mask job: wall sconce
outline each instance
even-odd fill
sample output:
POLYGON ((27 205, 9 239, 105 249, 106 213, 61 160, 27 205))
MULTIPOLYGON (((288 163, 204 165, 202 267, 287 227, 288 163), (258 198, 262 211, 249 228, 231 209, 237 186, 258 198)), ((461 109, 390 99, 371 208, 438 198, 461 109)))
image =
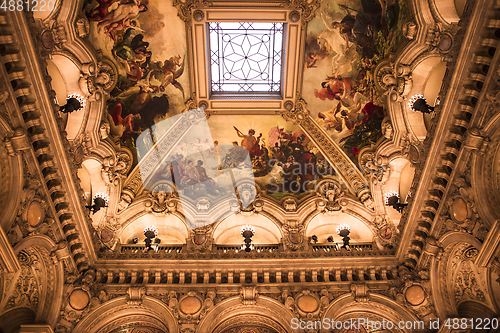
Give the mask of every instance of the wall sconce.
POLYGON ((251 245, 251 239, 255 234, 255 228, 250 225, 246 225, 242 227, 241 234, 244 238, 244 245, 242 245, 242 251, 244 248, 245 252, 249 252, 255 248, 251 245))
POLYGON ((151 225, 148 225, 144 230, 144 236, 146 237, 145 241, 146 247, 146 251, 148 251, 152 249, 152 245, 153 239, 154 238, 158 235, 158 230, 155 226, 151 225))
POLYGON ((97 193, 93 198, 93 204, 91 205, 87 205, 86 208, 87 208, 94 214, 102 208, 107 207, 107 205, 109 201, 109 197, 104 193, 97 193))
POLYGON ((400 198, 398 193, 394 191, 390 191, 384 195, 385 198, 385 202, 386 206, 390 206, 392 207, 400 213, 402 213, 403 209, 409 204, 399 202, 400 198))
POLYGON ((59 111, 63 113, 70 113, 84 108, 85 104, 85 99, 81 96, 78 94, 72 94, 67 97, 66 104, 60 107, 59 111))
POLYGON ((336 231, 339 236, 343 237, 343 246, 340 247, 343 248, 347 250, 350 250, 350 246, 349 245, 350 239, 348 236, 350 233, 350 228, 349 226, 345 224, 340 224, 342 225, 337 226, 336 231))
POLYGON ((422 96, 424 95, 418 94, 420 95, 415 95, 411 97, 408 103, 409 108, 413 111, 417 111, 428 114, 434 111, 434 107, 433 107, 428 104, 427 105, 426 99, 422 96))

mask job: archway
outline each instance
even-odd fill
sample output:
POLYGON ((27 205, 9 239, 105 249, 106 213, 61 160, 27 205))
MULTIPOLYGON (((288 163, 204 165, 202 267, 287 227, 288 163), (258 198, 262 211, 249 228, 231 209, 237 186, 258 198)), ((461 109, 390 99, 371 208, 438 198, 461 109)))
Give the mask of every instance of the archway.
POLYGON ((156 237, 161 240, 162 243, 167 244, 185 244, 189 235, 187 225, 177 217, 173 215, 159 216, 149 214, 141 217, 133 221, 126 225, 119 235, 120 242, 123 244, 132 243, 133 238, 138 238, 140 243, 143 243, 144 239, 144 230, 147 225, 154 225, 158 230, 158 234, 156 237))
MULTIPOLYGON (((438 87, 437 90, 439 93, 441 85, 443 72, 442 72, 441 57, 435 56, 429 56, 418 63, 414 65, 412 72, 412 87, 408 95, 409 98, 415 95, 423 94, 427 86, 434 87, 438 87), (432 81, 429 80, 432 76, 432 81)), ((403 104, 409 128, 420 141, 423 141, 427 135, 427 131, 423 114, 419 112, 412 111, 406 102, 403 104)), ((434 100, 428 100, 428 103, 433 106, 435 101, 435 97, 434 100)), ((428 97, 432 98, 430 92, 428 97)))
MULTIPOLYGON (((3 184, 0 188, 0 201, 2 204, 0 207, 0 225, 6 233, 11 227, 19 208, 19 203, 23 186, 23 176, 21 160, 21 155, 14 156, 10 156, 5 144, 2 139, 0 142, 0 184, 3 184)), ((0 123, 0 138, 6 135, 0 123)))
POLYGON ((9 280, 4 281, 1 292, 2 296, 0 306, 5 311, 1 316, 5 316, 4 321, 9 322, 13 320, 20 325, 38 323, 42 322, 51 325, 58 319, 62 299, 63 263, 54 264, 48 249, 52 249, 55 245, 46 235, 37 235, 26 238, 15 247, 14 251, 21 268, 9 280))
POLYGON ((309 237, 316 235, 319 243, 328 243, 327 239, 331 236, 334 242, 342 243, 342 237, 336 234, 336 227, 344 223, 350 227, 350 232, 349 236, 352 243, 372 243, 373 239, 373 231, 362 221, 350 215, 340 212, 333 212, 326 214, 320 214, 314 217, 306 226, 306 236, 309 237))
POLYGON ((16 308, 6 312, 0 316, 0 333, 15 333, 19 331, 21 325, 27 325, 34 324, 35 322, 36 313, 33 309, 25 307, 16 308))
POLYGON ((276 224, 271 220, 261 215, 246 216, 248 215, 239 214, 233 215, 216 224, 213 237, 216 244, 240 244, 244 241, 241 235, 241 228, 246 225, 250 225, 254 227, 256 231, 254 237, 252 237, 252 243, 257 244, 277 244, 280 242, 282 235, 280 230, 276 224))
MULTIPOLYGON (((424 332, 426 331, 422 325, 420 320, 405 308, 388 297, 376 294, 370 294, 368 302, 356 302, 354 298, 351 294, 345 294, 332 302, 326 310, 321 319, 322 321, 326 320, 332 323, 343 322, 352 320, 357 323, 361 323, 357 319, 366 320, 378 323, 391 322, 392 326, 386 325, 385 329, 382 327, 375 332, 395 333, 412 332, 424 332), (399 328, 399 323, 412 323, 413 329, 399 328)), ((331 333, 332 327, 323 326, 319 333, 331 333)), ((334 331, 343 332, 351 332, 343 327, 334 331)), ((363 332, 361 329, 359 332, 363 332)))
POLYGON ((75 333, 95 333, 99 332, 106 333, 114 333, 123 332, 122 329, 128 327, 133 328, 144 327, 150 330, 148 333, 174 333, 178 332, 177 322, 166 304, 159 300, 145 295, 140 303, 132 307, 129 305, 126 297, 120 297, 109 301, 92 311, 77 324, 72 332, 75 333))
POLYGON ((293 315, 283 304, 273 299, 263 296, 258 296, 258 299, 253 301, 247 300, 248 304, 243 304, 240 297, 234 297, 224 300, 216 305, 199 323, 196 333, 204 333, 208 332, 215 333, 241 333, 237 331, 246 328, 257 327, 267 333, 281 333, 302 332, 302 330, 295 330, 291 328, 291 323, 293 315))
MULTIPOLYGON (((433 295, 437 313, 441 317, 445 317, 450 318, 477 313, 482 309, 494 309, 494 302, 488 279, 488 269, 484 267, 480 267, 475 264, 481 245, 478 241, 467 235, 457 238, 463 233, 450 233, 441 239, 444 248, 444 252, 441 258, 433 261, 431 272, 431 280, 433 295)), ((486 313, 494 313, 494 310, 490 310, 486 313)))

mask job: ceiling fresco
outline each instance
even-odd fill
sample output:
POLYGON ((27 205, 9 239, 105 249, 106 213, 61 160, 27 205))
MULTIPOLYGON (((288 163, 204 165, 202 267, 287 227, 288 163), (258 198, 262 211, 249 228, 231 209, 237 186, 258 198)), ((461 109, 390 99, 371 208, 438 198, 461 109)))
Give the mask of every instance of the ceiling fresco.
MULTIPOLYGON (((220 178, 224 171, 238 166, 242 149, 245 148, 248 153, 254 180, 265 193, 279 200, 287 194, 300 198, 310 193, 319 181, 327 179, 336 180, 334 171, 313 143, 298 126, 286 121, 280 116, 267 116, 262 120, 262 116, 250 115, 216 115, 210 117, 207 122, 210 133, 198 125, 190 129, 188 143, 184 142, 179 144, 174 153, 180 159, 157 169, 151 181, 154 185, 166 180, 175 181, 181 177, 177 186, 194 189, 189 196, 193 200, 204 196, 218 198, 232 191, 233 185, 227 187, 220 178)), ((142 142, 138 141, 139 152, 143 151, 142 142)))
POLYGON ((187 53, 185 24, 177 15, 177 10, 172 6, 172 1, 146 0, 137 0, 130 2, 111 0, 85 0, 83 11, 90 23, 89 40, 96 50, 100 51, 104 57, 112 61, 119 71, 117 83, 107 100, 107 119, 111 128, 111 134, 123 144, 134 150, 134 140, 143 130, 164 119, 183 111, 186 97, 190 95, 189 86, 189 76, 186 58, 187 53))
MULTIPOLYGON (((384 96, 376 92, 373 83, 373 72, 378 63, 399 45, 401 23, 407 15, 405 5, 395 0, 385 1, 383 9, 377 1, 362 0, 342 2, 335 0, 324 0, 317 11, 314 19, 308 24, 302 94, 313 117, 355 162, 360 149, 377 141, 381 134, 381 123, 386 113, 384 109, 384 96)), ((115 0, 86 0, 82 9, 90 23, 90 43, 118 69, 118 79, 107 99, 105 117, 110 126, 110 136, 116 144, 130 148, 134 157, 132 171, 138 162, 136 145, 139 135, 161 121, 181 113, 190 94, 190 76, 187 55, 186 30, 185 22, 180 19, 172 1, 146 0, 123 1, 115 0)), ((178 152, 184 157, 179 170, 182 182, 191 184, 193 189, 197 183, 210 183, 212 169, 223 169, 225 161, 220 160, 222 147, 240 146, 248 150, 256 182, 269 195, 279 200, 287 194, 301 198, 314 190, 315 184, 325 178, 335 179, 335 173, 314 144, 299 127, 279 116, 233 115, 214 115, 207 119, 212 139, 196 140, 178 152), (190 161, 189 157, 203 151, 207 154, 213 153, 213 163, 198 164, 198 159, 190 161)), ((206 188, 200 185, 197 195, 221 194, 215 187, 206 188)), ((173 167, 164 165, 155 178, 172 173, 160 171, 173 167)))
POLYGON ((280 116, 266 116, 264 120, 259 116, 252 115, 242 116, 213 116, 209 118, 208 123, 211 130, 213 139, 222 145, 239 145, 248 149, 252 163, 255 181, 258 185, 270 195, 277 199, 281 199, 285 195, 292 195, 300 197, 314 190, 315 184, 319 181, 326 178, 332 178, 334 171, 315 146, 298 126, 286 121, 280 116))
POLYGON ((377 1, 367 0, 348 1, 342 0, 324 0, 317 11, 314 19, 308 24, 307 33, 303 90, 302 94, 312 115, 316 120, 346 152, 353 160, 361 148, 376 142, 381 135, 381 123, 386 113, 383 107, 385 103, 385 96, 375 90, 373 74, 377 64, 400 46, 402 40, 401 27, 409 13, 405 2, 396 0, 382 1, 384 8, 377 1))

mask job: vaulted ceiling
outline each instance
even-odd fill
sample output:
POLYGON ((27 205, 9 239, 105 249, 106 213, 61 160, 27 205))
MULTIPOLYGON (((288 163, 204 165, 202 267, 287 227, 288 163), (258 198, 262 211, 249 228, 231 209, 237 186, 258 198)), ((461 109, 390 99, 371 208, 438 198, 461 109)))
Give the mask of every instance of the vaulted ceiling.
MULTIPOLYGON (((0 14, 2 76, 0 144, 0 208, 2 269, 12 275, 1 281, 0 323, 46 322, 58 332, 175 332, 256 333, 302 331, 289 328, 292 318, 315 319, 425 320, 481 313, 498 315, 498 279, 500 176, 499 155, 499 5, 483 0, 376 1, 354 0, 233 1, 163 0, 82 0, 72 2, 48 1, 50 12, 0 14), (244 230, 252 230, 251 245, 245 250, 244 230)), ((357 331, 371 332, 370 326, 357 331)))

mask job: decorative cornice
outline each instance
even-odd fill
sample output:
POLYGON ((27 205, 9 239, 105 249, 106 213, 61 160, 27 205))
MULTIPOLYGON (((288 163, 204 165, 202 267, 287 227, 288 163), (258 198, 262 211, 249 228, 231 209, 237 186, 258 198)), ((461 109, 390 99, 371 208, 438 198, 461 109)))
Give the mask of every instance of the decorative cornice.
POLYGON ((471 82, 468 78, 469 72, 475 73, 478 67, 476 54, 488 53, 488 46, 483 43, 473 43, 487 27, 487 21, 486 16, 489 11, 485 9, 486 1, 477 1, 473 12, 465 14, 464 20, 460 22, 461 27, 471 22, 468 27, 460 30, 455 37, 456 43, 462 47, 451 51, 455 55, 456 62, 448 64, 449 68, 443 82, 442 91, 446 98, 435 110, 438 116, 433 119, 425 141, 423 155, 420 159, 426 163, 418 163, 411 192, 415 193, 410 200, 411 209, 403 214, 399 228, 405 231, 402 237, 398 254, 408 266, 415 267, 422 253, 422 247, 409 244, 413 240, 424 239, 434 233, 434 226, 439 216, 456 173, 456 167, 462 160, 464 151, 471 149, 461 144, 467 139, 464 135, 471 126, 471 122, 485 93, 489 78, 495 70, 493 65, 498 63, 500 52, 490 56, 492 68, 487 66, 484 84, 471 86, 471 82))
POLYGON ((42 187, 53 214, 60 221, 59 230, 71 246, 73 258, 79 270, 85 270, 89 266, 87 254, 80 239, 77 235, 84 235, 88 230, 78 230, 74 220, 75 209, 80 213, 83 220, 82 198, 78 198, 79 192, 73 185, 77 177, 76 168, 69 166, 70 147, 65 137, 62 127, 61 119, 57 116, 54 103, 51 99, 50 76, 42 74, 47 72, 42 65, 43 61, 36 55, 40 54, 35 43, 38 36, 32 34, 34 22, 32 17, 25 17, 25 13, 13 12, 4 14, 4 24, 16 27, 11 34, 4 32, 10 38, 4 52, 12 56, 3 58, 3 63, 9 59, 11 69, 20 68, 26 68, 30 73, 30 77, 20 77, 13 88, 13 94, 16 98, 17 109, 12 111, 19 114, 19 118, 24 120, 23 125, 26 129, 26 142, 30 143, 27 155, 35 164, 38 175, 43 181, 42 187))

